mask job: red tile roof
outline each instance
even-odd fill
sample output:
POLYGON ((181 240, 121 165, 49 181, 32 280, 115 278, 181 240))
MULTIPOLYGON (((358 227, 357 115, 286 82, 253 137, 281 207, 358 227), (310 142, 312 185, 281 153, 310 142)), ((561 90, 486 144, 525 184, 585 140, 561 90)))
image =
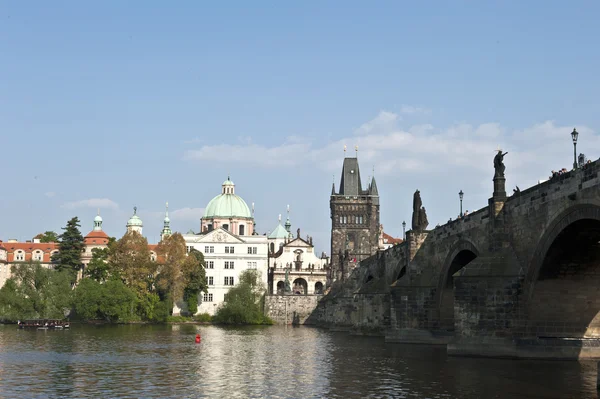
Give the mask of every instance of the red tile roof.
POLYGON ((102 230, 98 231, 92 231, 85 236, 84 239, 84 244, 89 245, 108 244, 109 240, 109 236, 104 232, 102 230))
POLYGON ((403 242, 403 240, 399 238, 395 238, 389 235, 384 232, 383 235, 384 243, 391 244, 399 244, 403 242))

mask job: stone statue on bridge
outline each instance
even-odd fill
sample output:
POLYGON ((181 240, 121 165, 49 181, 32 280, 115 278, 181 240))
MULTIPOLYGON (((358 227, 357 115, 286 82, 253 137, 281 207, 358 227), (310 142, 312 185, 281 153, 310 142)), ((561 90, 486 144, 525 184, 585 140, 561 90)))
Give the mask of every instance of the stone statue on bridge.
POLYGON ((502 149, 498 149, 496 154, 494 158, 495 177, 504 177, 505 167, 503 160, 504 156, 508 153, 502 153, 502 149))
POLYGON ((419 231, 426 229, 428 225, 428 221, 425 208, 422 205, 422 201, 420 195, 420 191, 416 190, 413 200, 412 230, 419 231))
POLYGON ((415 230, 419 230, 419 215, 422 204, 422 203, 419 190, 416 190, 413 197, 413 204, 412 225, 412 229, 415 230))

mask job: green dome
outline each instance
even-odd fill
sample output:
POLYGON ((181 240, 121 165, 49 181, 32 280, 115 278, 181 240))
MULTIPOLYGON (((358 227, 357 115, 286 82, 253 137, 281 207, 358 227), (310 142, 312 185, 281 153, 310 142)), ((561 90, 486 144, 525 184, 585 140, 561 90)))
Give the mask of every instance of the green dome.
POLYGON ((220 194, 212 199, 207 206, 205 211, 204 218, 222 217, 225 218, 233 217, 252 218, 250 210, 248 206, 242 198, 234 194, 220 194))
POLYGON ((204 218, 230 218, 234 217, 247 218, 252 218, 252 215, 248 206, 242 198, 235 194, 235 186, 228 176, 228 179, 222 183, 222 193, 211 200, 207 206, 205 211, 204 218))
POLYGON ((134 207, 134 212, 133 216, 129 219, 127 223, 127 227, 132 226, 143 226, 142 220, 138 217, 136 213, 137 211, 137 207, 134 207))

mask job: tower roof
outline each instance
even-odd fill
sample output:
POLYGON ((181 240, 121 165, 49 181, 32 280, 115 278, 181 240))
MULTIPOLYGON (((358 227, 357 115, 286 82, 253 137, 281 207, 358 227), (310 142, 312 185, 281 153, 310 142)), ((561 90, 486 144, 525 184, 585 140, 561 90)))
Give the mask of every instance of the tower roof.
POLYGON ((339 195, 354 196, 363 194, 362 185, 360 177, 360 173, 359 166, 357 158, 345 158, 344 160, 341 179, 339 195))
POLYGON ((281 224, 278 224, 278 225, 268 236, 269 239, 279 239, 288 238, 290 234, 281 224))

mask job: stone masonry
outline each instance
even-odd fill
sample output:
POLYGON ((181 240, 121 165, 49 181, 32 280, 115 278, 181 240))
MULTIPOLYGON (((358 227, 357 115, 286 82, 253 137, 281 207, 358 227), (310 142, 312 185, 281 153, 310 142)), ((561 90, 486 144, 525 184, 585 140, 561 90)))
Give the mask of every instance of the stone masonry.
MULTIPOLYGON (((389 342, 446 344, 450 355, 562 358, 600 357, 600 280, 600 179, 598 175, 600 165, 597 161, 507 197, 503 186, 504 182, 496 176, 489 205, 478 211, 431 230, 409 231, 405 242, 361 261, 346 280, 334 283, 329 294, 319 302, 312 318, 322 325, 354 331, 384 333, 389 342)), ((332 232, 332 250, 336 239, 332 232)))

